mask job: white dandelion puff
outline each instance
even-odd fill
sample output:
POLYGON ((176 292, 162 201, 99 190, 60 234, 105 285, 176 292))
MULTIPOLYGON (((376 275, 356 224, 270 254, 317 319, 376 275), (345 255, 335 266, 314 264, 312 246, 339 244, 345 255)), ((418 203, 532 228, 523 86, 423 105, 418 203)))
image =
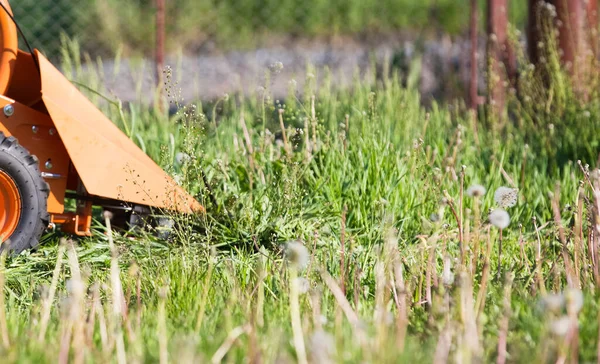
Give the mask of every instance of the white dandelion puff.
POLYGON ((546 295, 542 297, 541 302, 542 308, 549 311, 554 312, 560 312, 563 308, 565 304, 565 298, 563 294, 555 294, 551 293, 546 295))
POLYGON ((326 325, 328 322, 328 320, 326 316, 321 314, 318 318, 318 322, 322 324, 320 325, 326 325))
POLYGON ((502 208, 512 207, 517 204, 518 194, 518 189, 511 188, 505 187, 499 187, 494 194, 494 199, 497 204, 502 208))
POLYGON ((309 342, 309 346, 311 351, 311 355, 314 362, 321 363, 332 363, 334 362, 332 358, 336 355, 335 340, 332 335, 320 329, 313 333, 310 337, 309 342))
POLYGON ((310 288, 310 284, 308 280, 307 279, 302 277, 298 277, 297 279, 296 277, 296 283, 298 290, 299 294, 304 294, 308 292, 310 288))
POLYGON ((292 241, 285 244, 285 255, 289 263, 296 267, 298 269, 303 269, 307 266, 309 259, 309 253, 307 249, 301 242, 297 241, 292 241))
POLYGON ((569 306, 573 311, 573 312, 577 313, 582 309, 584 302, 584 298, 583 294, 580 290, 576 289, 568 289, 565 293, 566 302, 567 302, 569 306))
POLYGON ((499 208, 492 211, 489 216, 489 219, 492 225, 493 225, 499 229, 504 229, 508 227, 510 223, 510 216, 507 211, 501 208, 499 208))
POLYGON ((479 184, 477 184, 470 186, 467 190, 467 195, 471 197, 477 198, 482 196, 485 195, 486 191, 485 187, 479 184))
POLYGON ((570 324, 570 320, 568 316, 563 316, 551 322, 550 328, 552 332, 556 335, 561 337, 566 335, 569 329, 570 324))
POLYGON ((183 164, 190 161, 191 159, 191 157, 186 153, 182 152, 178 152, 175 157, 176 160, 178 164, 183 164))

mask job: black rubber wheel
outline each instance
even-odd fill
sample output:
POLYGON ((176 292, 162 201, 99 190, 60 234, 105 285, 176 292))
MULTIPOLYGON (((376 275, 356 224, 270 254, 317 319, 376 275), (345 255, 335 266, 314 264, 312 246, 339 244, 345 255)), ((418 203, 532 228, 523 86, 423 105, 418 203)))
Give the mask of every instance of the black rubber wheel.
POLYGON ((50 189, 48 184, 43 179, 40 172, 38 159, 30 154, 23 146, 19 145, 16 138, 6 136, 0 131, 0 170, 13 181, 18 190, 21 202, 20 216, 16 227, 0 246, 0 251, 7 250, 12 253, 18 254, 27 249, 35 248, 49 223, 49 214, 47 210, 47 202, 50 189))

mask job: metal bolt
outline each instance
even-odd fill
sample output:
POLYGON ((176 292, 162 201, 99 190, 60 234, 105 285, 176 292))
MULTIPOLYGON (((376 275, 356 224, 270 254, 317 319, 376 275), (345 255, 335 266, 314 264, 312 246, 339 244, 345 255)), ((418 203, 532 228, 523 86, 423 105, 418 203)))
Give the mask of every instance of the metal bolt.
POLYGON ((48 169, 52 169, 53 166, 50 159, 48 159, 45 163, 45 168, 48 169))
POLYGON ((44 172, 41 173, 42 178, 47 179, 61 179, 62 177, 62 175, 54 173, 44 172))
POLYGON ((10 117, 11 116, 14 114, 14 108, 13 106, 9 104, 10 105, 6 105, 3 110, 6 117, 10 117))
POLYGON ((38 127, 34 125, 33 127, 32 125, 32 131, 34 134, 38 132, 38 127))
POLYGON ((56 130, 52 128, 50 129, 49 130, 49 135, 54 135, 56 131, 54 131, 56 130))

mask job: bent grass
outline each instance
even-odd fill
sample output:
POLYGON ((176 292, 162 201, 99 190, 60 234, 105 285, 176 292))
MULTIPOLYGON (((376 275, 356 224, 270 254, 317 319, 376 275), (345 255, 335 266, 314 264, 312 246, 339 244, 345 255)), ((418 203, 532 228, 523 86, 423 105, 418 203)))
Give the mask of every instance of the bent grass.
POLYGON ((199 198, 209 213, 203 217, 176 216, 175 239, 168 243, 142 233, 135 241, 111 231, 110 216, 97 216, 97 236, 72 242, 51 235, 38 251, 2 258, 0 275, 0 354, 5 362, 268 362, 442 362, 594 360, 598 351, 598 207, 600 203, 600 174, 571 161, 550 169, 552 155, 538 142, 525 149, 525 137, 509 130, 501 143, 496 142, 498 130, 475 129, 471 118, 459 110, 434 104, 429 110, 422 109, 417 91, 402 88, 397 74, 378 82, 357 77, 351 90, 338 92, 309 85, 302 97, 293 92, 287 99, 267 104, 264 97, 248 98, 235 95, 219 102, 222 112, 209 121, 202 113, 212 105, 180 105, 180 113, 173 115, 153 109, 116 107, 90 95, 110 117, 128 125, 129 138, 145 146, 145 151, 199 198), (495 207, 493 191, 519 180, 519 201, 509 209, 511 223, 500 231, 492 227, 488 212, 495 207), (302 245, 309 255, 306 270, 296 269, 282 253, 288 242, 302 245), (471 197, 463 192, 476 183, 487 192, 471 197), (567 303, 573 289, 584 293, 581 304, 567 303), (498 280, 489 279, 494 266, 506 274, 498 280), (558 305, 551 306, 550 293, 563 298, 558 305), (496 251, 502 234, 502 261, 496 251), (190 156, 177 161, 177 152, 190 156))

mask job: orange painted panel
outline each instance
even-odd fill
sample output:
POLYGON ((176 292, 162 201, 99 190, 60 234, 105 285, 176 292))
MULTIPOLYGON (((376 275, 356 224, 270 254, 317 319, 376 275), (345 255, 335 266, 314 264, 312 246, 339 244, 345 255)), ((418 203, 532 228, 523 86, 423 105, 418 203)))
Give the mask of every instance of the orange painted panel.
POLYGON ((3 96, 0 96, 0 129, 6 136, 14 136, 22 146, 39 159, 41 172, 50 173, 57 178, 45 178, 50 187, 50 193, 48 201, 48 213, 64 213, 64 201, 70 162, 69 156, 49 116, 39 112, 3 96), (13 115, 7 117, 2 110, 7 105, 11 105, 14 109, 13 115), (49 161, 48 168, 45 164, 49 161))
MULTIPOLYGON (((18 43, 17 30, 15 25, 6 12, 0 7, 0 94, 4 95, 10 84, 10 79, 14 69, 16 61, 18 48, 18 43)), ((7 0, 0 0, 0 2, 12 15, 12 11, 7 0)))
POLYGON ((71 159, 88 193, 92 195, 183 212, 203 211, 203 207, 181 187, 132 141, 69 81, 40 53, 35 52, 40 64, 42 85, 42 98, 71 159))

